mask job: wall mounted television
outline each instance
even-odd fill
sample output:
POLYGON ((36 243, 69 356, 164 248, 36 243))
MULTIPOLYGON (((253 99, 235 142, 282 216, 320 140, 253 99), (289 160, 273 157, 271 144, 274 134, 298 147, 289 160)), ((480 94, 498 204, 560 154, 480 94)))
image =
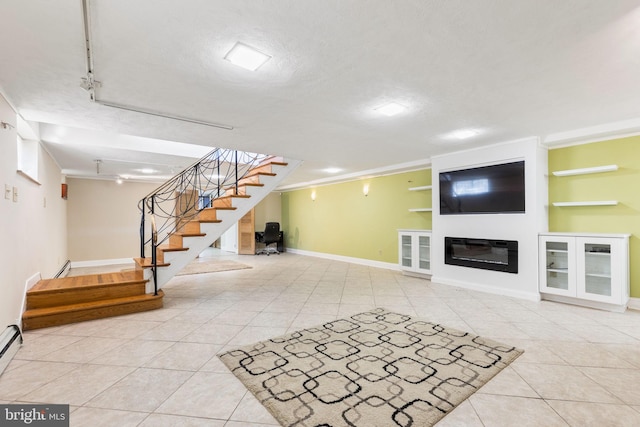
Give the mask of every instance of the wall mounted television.
POLYGON ((440 215, 477 214, 518 213, 525 213, 525 161, 512 162, 474 168, 444 172, 439 173, 440 205, 440 215))

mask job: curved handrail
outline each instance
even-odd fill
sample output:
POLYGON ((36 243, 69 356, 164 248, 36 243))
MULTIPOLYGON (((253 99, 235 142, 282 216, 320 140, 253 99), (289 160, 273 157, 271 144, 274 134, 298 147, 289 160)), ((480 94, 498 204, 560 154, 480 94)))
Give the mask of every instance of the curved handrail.
MULTIPOLYGON (((157 247, 167 241, 170 235, 182 229, 189 221, 194 219, 202 209, 212 206, 214 200, 225 195, 227 189, 233 188, 236 195, 238 191, 238 182, 248 174, 252 168, 259 164, 269 157, 268 155, 242 152, 235 150, 216 148, 181 172, 170 179, 139 201, 138 206, 141 213, 140 236, 140 246, 141 258, 145 258, 146 248, 150 248, 155 282, 157 283, 157 266, 156 253, 157 247), (146 218, 149 214, 151 218, 151 236, 146 238, 146 218)), ((156 294, 158 286, 154 284, 156 294)))

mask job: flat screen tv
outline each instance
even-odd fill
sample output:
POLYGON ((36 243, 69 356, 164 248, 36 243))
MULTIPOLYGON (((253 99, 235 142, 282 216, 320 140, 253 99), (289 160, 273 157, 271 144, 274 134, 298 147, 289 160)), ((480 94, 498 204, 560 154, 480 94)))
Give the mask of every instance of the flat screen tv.
POLYGON ((518 213, 525 213, 525 161, 519 161, 508 163, 439 173, 440 203, 440 215, 475 214, 518 213))

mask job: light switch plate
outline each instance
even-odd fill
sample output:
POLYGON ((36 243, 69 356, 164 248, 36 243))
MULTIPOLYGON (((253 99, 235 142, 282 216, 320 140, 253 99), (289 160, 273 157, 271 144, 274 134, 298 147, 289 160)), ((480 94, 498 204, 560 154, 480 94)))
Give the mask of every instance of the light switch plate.
POLYGON ((7 184, 5 184, 5 196, 4 194, 5 199, 9 200, 11 199, 11 195, 12 191, 11 186, 7 184))
POLYGON ((13 202, 18 202, 18 189, 17 187, 13 187, 13 202))

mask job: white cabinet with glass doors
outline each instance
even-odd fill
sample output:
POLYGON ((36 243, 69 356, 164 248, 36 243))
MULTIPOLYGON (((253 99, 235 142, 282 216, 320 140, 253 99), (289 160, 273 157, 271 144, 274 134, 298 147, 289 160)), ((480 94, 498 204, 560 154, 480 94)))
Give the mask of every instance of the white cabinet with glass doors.
POLYGON ((572 298, 577 303, 584 302, 597 303, 587 305, 624 311, 629 298, 629 276, 628 245, 629 235, 623 234, 544 233, 539 236, 540 266, 539 277, 540 283, 539 290, 544 296, 556 296, 572 298))
POLYGON ((425 230, 398 230, 399 236, 399 262, 401 270, 406 273, 424 275, 431 275, 431 231, 425 230))

